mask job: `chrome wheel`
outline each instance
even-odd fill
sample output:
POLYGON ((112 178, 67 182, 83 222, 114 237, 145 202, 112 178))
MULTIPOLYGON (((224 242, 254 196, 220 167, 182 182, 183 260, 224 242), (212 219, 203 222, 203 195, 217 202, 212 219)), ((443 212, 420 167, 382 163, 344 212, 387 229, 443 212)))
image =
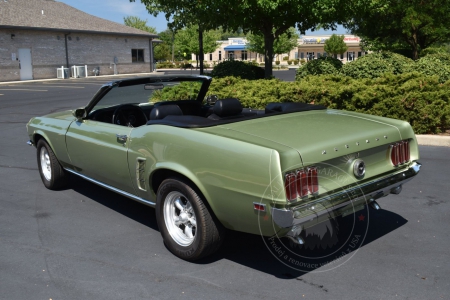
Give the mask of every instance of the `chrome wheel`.
POLYGON ((50 181, 51 179, 51 164, 49 154, 46 148, 44 147, 42 147, 40 151, 40 161, 41 169, 42 173, 46 180, 50 181))
POLYGON ((168 193, 164 202, 163 213, 166 227, 170 235, 175 242, 181 246, 189 246, 194 242, 197 228, 196 217, 192 206, 188 199, 181 193, 177 191, 173 191, 168 193))

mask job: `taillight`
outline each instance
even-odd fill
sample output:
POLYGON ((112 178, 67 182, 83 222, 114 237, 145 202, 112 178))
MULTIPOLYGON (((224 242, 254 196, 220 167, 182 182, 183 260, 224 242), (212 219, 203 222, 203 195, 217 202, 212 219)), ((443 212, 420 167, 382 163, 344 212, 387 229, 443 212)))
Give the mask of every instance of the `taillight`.
POLYGON ((394 166, 398 166, 402 164, 406 163, 410 161, 410 154, 409 141, 405 140, 390 145, 390 155, 391 161, 394 166))
POLYGON ((317 193, 318 191, 318 185, 317 168, 315 167, 310 167, 312 168, 308 168, 308 189, 311 194, 317 193))
POLYGON ((298 170, 296 176, 297 174, 296 182, 297 180, 297 192, 299 197, 304 197, 308 195, 308 180, 307 173, 303 170, 298 170))
POLYGON ((316 167, 309 167, 311 168, 296 170, 298 171, 290 172, 286 173, 285 178, 285 186, 286 196, 288 201, 295 201, 298 197, 303 198, 310 194, 314 194, 318 192, 318 172, 316 167))

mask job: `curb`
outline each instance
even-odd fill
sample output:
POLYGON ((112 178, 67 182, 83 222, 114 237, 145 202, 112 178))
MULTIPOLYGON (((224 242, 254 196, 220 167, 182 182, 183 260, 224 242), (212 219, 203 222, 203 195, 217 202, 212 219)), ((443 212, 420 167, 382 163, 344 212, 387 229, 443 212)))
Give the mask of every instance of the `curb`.
POLYGON ((434 146, 450 147, 450 136, 446 136, 426 135, 416 135, 417 141, 419 145, 434 146))
POLYGON ((159 72, 158 70, 158 73, 154 72, 150 73, 136 73, 124 74, 108 75, 90 76, 78 78, 72 78, 72 77, 64 79, 60 78, 38 79, 27 80, 17 81, 12 81, 0 82, 0 85, 17 84, 23 83, 21 84, 37 82, 54 81, 68 81, 84 79, 106 78, 111 77, 132 76, 159 76, 164 75, 164 72, 159 72))

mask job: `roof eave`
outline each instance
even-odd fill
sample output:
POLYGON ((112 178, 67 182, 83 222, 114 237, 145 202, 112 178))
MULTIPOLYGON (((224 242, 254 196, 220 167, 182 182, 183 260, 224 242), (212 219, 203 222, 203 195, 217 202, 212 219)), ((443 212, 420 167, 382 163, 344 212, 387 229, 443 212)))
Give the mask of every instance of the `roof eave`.
POLYGON ((84 30, 62 29, 57 28, 35 27, 24 26, 4 25, 0 25, 1 30, 2 29, 11 29, 26 30, 45 31, 49 31, 67 33, 80 33, 103 34, 110 35, 131 36, 135 36, 151 38, 158 38, 159 36, 155 34, 149 34, 151 33, 145 34, 132 33, 114 32, 97 31, 89 30, 84 30))

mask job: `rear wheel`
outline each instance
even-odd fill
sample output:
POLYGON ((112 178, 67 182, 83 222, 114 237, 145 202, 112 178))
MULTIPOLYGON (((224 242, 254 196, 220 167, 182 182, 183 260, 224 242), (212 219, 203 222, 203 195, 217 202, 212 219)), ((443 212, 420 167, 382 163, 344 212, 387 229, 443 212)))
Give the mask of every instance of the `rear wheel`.
POLYGON ((61 166, 54 153, 52 149, 44 139, 40 139, 37 144, 37 158, 38 166, 40 174, 42 181, 47 188, 52 190, 56 190, 60 189, 64 187, 68 184, 68 175, 61 166))
POLYGON ((177 256, 185 260, 194 261, 213 253, 219 248, 223 240, 223 229, 221 224, 211 213, 201 197, 190 184, 174 177, 163 181, 158 189, 156 209, 157 222, 165 244, 170 251, 177 256))

